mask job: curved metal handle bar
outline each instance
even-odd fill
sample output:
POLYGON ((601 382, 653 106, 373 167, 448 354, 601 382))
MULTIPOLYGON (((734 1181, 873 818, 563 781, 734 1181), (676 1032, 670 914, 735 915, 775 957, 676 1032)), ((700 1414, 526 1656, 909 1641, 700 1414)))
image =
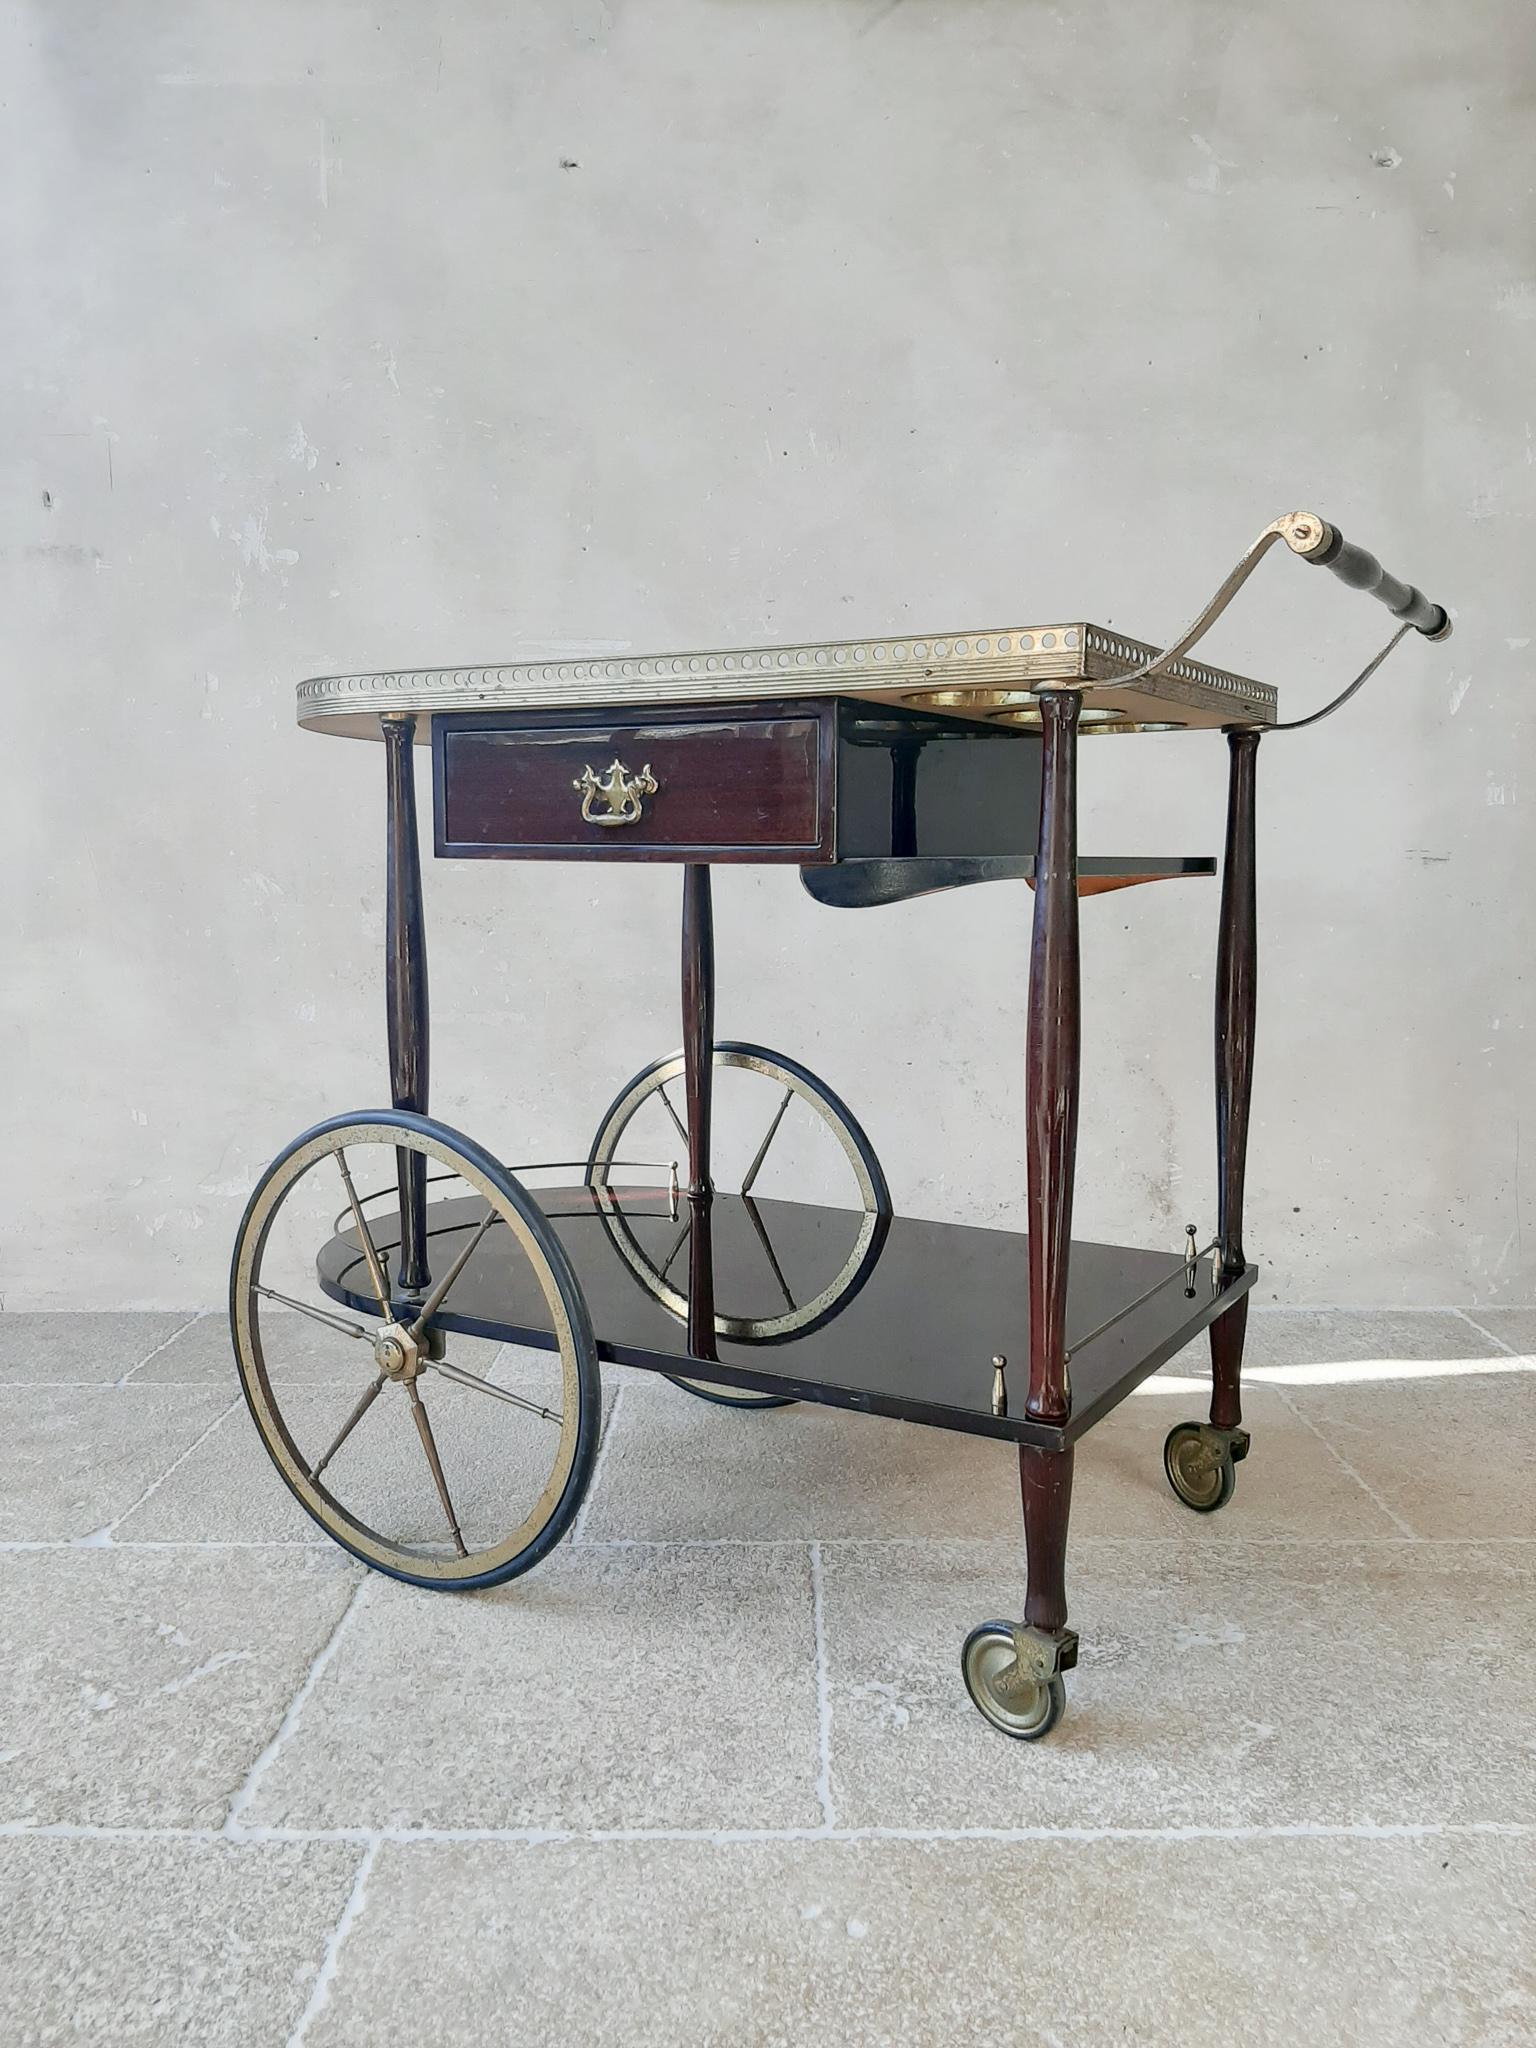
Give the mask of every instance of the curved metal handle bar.
POLYGON ((1167 648, 1130 670, 1100 680, 1102 685, 1120 685, 1158 676, 1193 648, 1218 620, 1276 541, 1281 540, 1300 558, 1330 569, 1350 586, 1368 590, 1405 622, 1361 673, 1333 700, 1304 719, 1275 725, 1272 730, 1297 730, 1320 721, 1342 706, 1364 684, 1411 629, 1437 641, 1450 637, 1453 624, 1444 608, 1429 601, 1420 591, 1383 571, 1377 559, 1345 540, 1339 530, 1311 512, 1297 511, 1282 516, 1263 529, 1191 624, 1167 648))
POLYGON ((1262 530, 1190 625, 1165 650, 1129 671, 1103 680, 1115 684, 1141 680, 1161 673, 1196 645, 1225 611, 1275 542, 1283 539, 1293 553, 1320 566, 1331 567, 1354 587, 1368 588, 1409 624, 1435 640, 1450 636, 1451 623, 1442 606, 1431 605, 1417 590, 1387 575, 1373 557, 1344 540, 1338 530, 1313 513, 1297 511, 1284 515, 1262 530))
POLYGON ((1350 683, 1338 695, 1316 711, 1294 721, 1281 721, 1270 727, 1270 731, 1297 731, 1318 723, 1348 702, 1376 671, 1412 628, 1410 624, 1405 623, 1350 683))

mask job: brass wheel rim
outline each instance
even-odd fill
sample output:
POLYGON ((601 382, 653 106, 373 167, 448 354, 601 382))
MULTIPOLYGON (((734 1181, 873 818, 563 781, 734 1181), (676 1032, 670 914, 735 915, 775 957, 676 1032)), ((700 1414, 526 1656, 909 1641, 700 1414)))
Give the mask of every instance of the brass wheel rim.
MULTIPOLYGON (((716 1309, 716 1337, 739 1342, 769 1342, 801 1331, 833 1310, 865 1276, 866 1263, 883 1242, 888 1209, 868 1165, 860 1135, 813 1080, 788 1065, 759 1052, 717 1045, 712 1056, 715 1067, 756 1073, 797 1096, 833 1132, 852 1170, 862 1205, 859 1226, 850 1253, 836 1276, 814 1296, 792 1308, 761 1317, 734 1316, 716 1309)), ((647 1069, 609 1111, 594 1141, 588 1165, 588 1185, 606 1188, 609 1163, 620 1156, 624 1134, 643 1104, 685 1073, 682 1053, 647 1069)), ((603 1204, 597 1210, 610 1240, 644 1289, 680 1321, 687 1322, 688 1296, 656 1267, 634 1235, 620 1207, 603 1204)))
MULTIPOLYGON (((398 1126, 361 1121, 320 1131, 280 1158, 261 1186, 246 1217, 236 1251, 232 1290, 232 1327, 238 1368, 250 1411, 266 1450, 300 1504, 335 1540, 369 1563, 450 1585, 498 1574, 534 1542, 555 1514, 575 1466, 580 1440, 583 1397, 580 1344, 558 1283, 533 1230, 504 1192, 470 1160, 438 1136, 398 1126), (418 1152, 459 1176, 512 1233, 536 1274, 551 1321, 561 1368, 559 1431, 547 1479, 534 1505, 507 1536, 458 1556, 388 1538, 355 1515, 316 1477, 293 1435, 269 1375, 261 1340, 259 1294, 262 1256, 285 1198, 321 1160, 367 1144, 418 1152)), ((357 1379, 360 1397, 368 1391, 367 1359, 357 1379)))

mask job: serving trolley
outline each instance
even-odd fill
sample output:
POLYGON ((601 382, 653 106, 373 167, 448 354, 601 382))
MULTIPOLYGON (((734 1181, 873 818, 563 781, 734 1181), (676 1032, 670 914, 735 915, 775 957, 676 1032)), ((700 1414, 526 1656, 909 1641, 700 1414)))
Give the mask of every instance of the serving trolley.
POLYGON ((991 1438, 1017 1449, 1028 1585, 1022 1621, 983 1621, 962 1646, 962 1677, 978 1709, 1006 1735, 1036 1740, 1058 1722, 1078 1640, 1068 1624, 1064 1571, 1075 1445, 1140 1382, 1208 1328, 1213 1382, 1208 1419, 1177 1424, 1163 1454, 1173 1492, 1199 1513, 1224 1506, 1249 1445, 1239 1397, 1248 1296, 1257 1276, 1243 1249, 1243 1208, 1256 998, 1255 761, 1263 734, 1312 723, 1345 702, 1409 630, 1445 637, 1448 615, 1315 515, 1295 512, 1266 527, 1188 630, 1163 650, 1083 621, 768 647, 332 677, 299 686, 299 723, 313 730, 382 740, 387 800, 386 984, 392 1107, 333 1117, 295 1139, 262 1176, 241 1223, 231 1272, 231 1330, 246 1400, 267 1451, 299 1503, 334 1539, 373 1568, 426 1588, 484 1588, 530 1569, 569 1529, 591 1480, 600 1434, 602 1361, 661 1372, 690 1392, 746 1410, 808 1401, 991 1438), (725 861, 794 866, 818 903, 857 909, 984 881, 1018 879, 1034 887, 1026 1037, 1027 1232, 900 1218, 857 1112, 795 1058, 716 1035, 711 866, 725 861), (428 992, 413 747, 432 749, 434 852, 455 859, 671 862, 682 865, 682 1050, 653 1061, 620 1089, 575 1164, 508 1165, 428 1114, 428 992), (1081 857, 1077 841, 1077 754, 1085 732, 1222 731, 1230 758, 1214 1003, 1218 1172, 1215 1233, 1160 1251, 1073 1241, 1071 1233, 1080 1073, 1079 897, 1172 876, 1214 874, 1214 859, 1081 857), (1272 687, 1192 659, 1191 650, 1275 543, 1385 602, 1399 628, 1363 672, 1323 710, 1283 727, 1272 687))

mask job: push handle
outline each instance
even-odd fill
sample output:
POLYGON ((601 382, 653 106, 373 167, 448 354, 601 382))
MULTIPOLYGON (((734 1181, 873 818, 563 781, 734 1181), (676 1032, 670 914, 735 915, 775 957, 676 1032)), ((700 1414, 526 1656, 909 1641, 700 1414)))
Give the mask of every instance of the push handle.
POLYGON ((1434 641, 1449 637, 1452 623, 1445 609, 1427 598, 1420 590, 1385 571, 1377 559, 1362 547, 1347 541, 1339 530, 1314 514, 1297 512, 1277 523, 1289 547, 1307 561, 1327 568, 1346 585, 1372 593, 1397 618, 1434 641))

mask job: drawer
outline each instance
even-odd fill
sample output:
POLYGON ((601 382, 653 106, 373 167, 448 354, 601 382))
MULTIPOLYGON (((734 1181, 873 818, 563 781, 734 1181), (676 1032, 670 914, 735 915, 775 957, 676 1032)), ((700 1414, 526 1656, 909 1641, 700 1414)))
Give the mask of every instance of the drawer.
POLYGON ((831 857, 833 830, 832 718, 828 707, 788 707, 778 716, 753 706, 752 715, 710 714, 555 719, 543 714, 452 714, 435 718, 433 731, 435 851, 449 857, 809 862, 831 857))

